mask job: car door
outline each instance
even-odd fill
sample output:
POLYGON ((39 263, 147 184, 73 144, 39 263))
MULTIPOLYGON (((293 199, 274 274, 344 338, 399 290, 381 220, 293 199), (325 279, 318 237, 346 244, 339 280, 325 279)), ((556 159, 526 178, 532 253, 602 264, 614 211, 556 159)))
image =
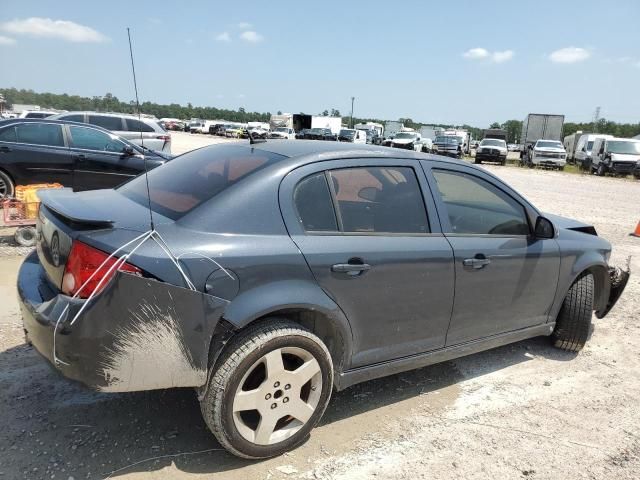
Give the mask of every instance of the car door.
POLYGON ((74 164, 73 175, 73 186, 76 191, 106 188, 114 188, 140 173, 144 168, 144 159, 136 151, 134 155, 125 153, 126 144, 116 136, 89 126, 82 126, 68 125, 70 142, 70 149, 74 164))
POLYGON ((2 129, 0 136, 0 164, 13 178, 16 185, 42 183, 59 183, 65 186, 72 186, 72 161, 69 149, 66 147, 62 124, 29 121, 23 123, 17 122, 2 129))
POLYGON ((560 262, 559 248, 555 239, 537 239, 532 234, 537 212, 518 195, 501 182, 477 169, 440 162, 424 162, 424 167, 434 192, 443 230, 454 251, 456 281, 454 306, 446 346, 454 345, 489 336, 545 323, 555 296, 560 262))
POLYGON ((443 347, 453 302, 454 272, 452 249, 441 232, 427 184, 417 162, 409 160, 351 159, 315 163, 296 170, 284 178, 280 193, 280 202, 289 233, 303 254, 319 285, 343 310, 351 325, 354 345, 351 368, 390 360, 443 347))

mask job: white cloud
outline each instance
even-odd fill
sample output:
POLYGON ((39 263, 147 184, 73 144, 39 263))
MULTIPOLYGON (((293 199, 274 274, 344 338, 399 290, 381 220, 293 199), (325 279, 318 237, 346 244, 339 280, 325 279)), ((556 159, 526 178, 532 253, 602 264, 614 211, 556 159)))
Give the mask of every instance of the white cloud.
POLYGON ((244 30, 248 29, 252 27, 252 24, 247 22, 241 22, 237 24, 237 27, 244 30))
POLYGON ((240 38, 245 41, 251 43, 258 43, 264 40, 264 37, 258 33, 254 31, 246 31, 240 34, 240 38))
POLYGON ((511 60, 514 55, 514 51, 510 50, 491 52, 484 48, 476 47, 477 48, 472 48, 467 51, 463 53, 463 57, 472 60, 489 60, 495 63, 502 63, 511 60))
POLYGON ((592 54, 586 49, 578 47, 567 47, 556 50, 549 55, 550 60, 555 63, 575 63, 583 61, 588 59, 592 54))
POLYGON ((14 45, 16 42, 16 40, 12 38, 0 35, 0 45, 14 45))
POLYGON ((504 50, 506 51, 498 52, 493 52, 491 56, 492 61, 496 63, 501 63, 506 62, 512 59, 515 53, 511 50, 504 50))
POLYGON ((470 59, 481 59, 486 58, 490 55, 489 53, 486 49, 482 48, 471 48, 463 54, 464 57, 470 59))
POLYGON ((216 36, 216 40, 218 41, 225 42, 231 42, 231 38, 228 32, 223 32, 216 36))
POLYGON ((44 38, 57 38, 73 42, 102 42, 109 39, 99 32, 89 27, 65 20, 53 20, 49 18, 32 17, 21 20, 18 19, 6 22, 0 25, 0 29, 6 32, 18 35, 25 35, 44 38))

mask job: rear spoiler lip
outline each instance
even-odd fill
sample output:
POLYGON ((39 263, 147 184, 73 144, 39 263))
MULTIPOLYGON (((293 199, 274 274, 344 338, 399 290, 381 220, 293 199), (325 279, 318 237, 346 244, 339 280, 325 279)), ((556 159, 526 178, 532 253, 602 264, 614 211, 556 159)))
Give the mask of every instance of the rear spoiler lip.
POLYGON ((93 213, 100 213, 94 211, 77 207, 77 198, 74 205, 74 193, 70 188, 61 189, 39 190, 37 194, 42 204, 54 213, 75 223, 89 225, 109 227, 116 222, 113 220, 91 215, 93 213), (64 203, 59 200, 68 200, 64 203))

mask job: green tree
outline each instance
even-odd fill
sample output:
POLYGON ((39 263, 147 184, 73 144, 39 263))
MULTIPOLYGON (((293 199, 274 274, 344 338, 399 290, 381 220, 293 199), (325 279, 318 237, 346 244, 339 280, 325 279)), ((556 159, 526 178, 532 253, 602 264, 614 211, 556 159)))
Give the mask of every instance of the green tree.
POLYGON ((502 128, 500 123, 498 122, 493 122, 490 126, 489 128, 494 129, 498 129, 502 128))

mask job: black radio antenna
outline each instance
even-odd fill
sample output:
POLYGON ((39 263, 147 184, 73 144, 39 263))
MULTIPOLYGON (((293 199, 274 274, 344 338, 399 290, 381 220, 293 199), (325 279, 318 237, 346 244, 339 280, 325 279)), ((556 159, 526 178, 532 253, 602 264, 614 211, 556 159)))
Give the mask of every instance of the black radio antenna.
MULTIPOLYGON (((151 231, 155 231, 153 216, 153 212, 151 206, 150 190, 148 176, 148 172, 146 155, 144 151, 144 147, 143 132, 140 126, 140 139, 143 150, 142 154, 143 158, 145 174, 145 178, 148 200, 148 204, 150 220, 150 227, 151 231)), ((141 116, 136 77, 130 30, 127 26, 127 31, 130 54, 135 96, 137 114, 138 114, 139 125, 141 125, 141 116)))

